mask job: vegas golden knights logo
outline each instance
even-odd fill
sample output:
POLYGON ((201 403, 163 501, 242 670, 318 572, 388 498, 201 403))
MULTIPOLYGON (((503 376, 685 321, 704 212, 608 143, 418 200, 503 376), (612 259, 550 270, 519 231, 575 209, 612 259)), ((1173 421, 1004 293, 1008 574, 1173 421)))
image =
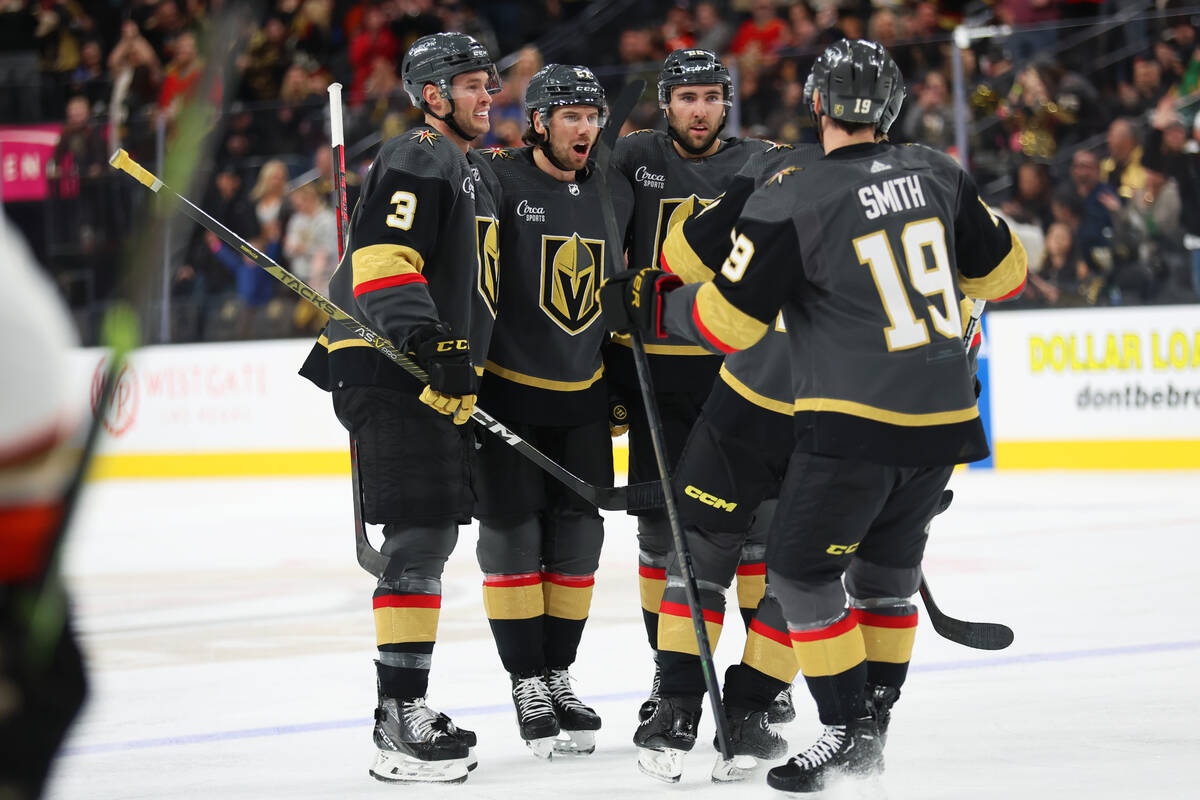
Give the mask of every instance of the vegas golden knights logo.
POLYGON ((479 268, 478 273, 477 288, 494 318, 497 313, 499 273, 498 264, 498 221, 490 217, 476 217, 476 243, 479 268))
POLYGON ((652 264, 643 265, 654 268, 659 268, 660 264, 661 248, 670 229, 676 225, 682 223, 695 209, 688 201, 695 198, 701 208, 706 207, 711 204, 714 200, 701 198, 693 194, 688 197, 680 198, 664 198, 660 200, 652 264))
POLYGON ((569 237, 542 236, 541 271, 541 293, 540 304, 544 312, 567 333, 574 335, 588 328, 600 313, 595 294, 600 282, 604 261, 604 241, 581 238, 577 233, 569 237))

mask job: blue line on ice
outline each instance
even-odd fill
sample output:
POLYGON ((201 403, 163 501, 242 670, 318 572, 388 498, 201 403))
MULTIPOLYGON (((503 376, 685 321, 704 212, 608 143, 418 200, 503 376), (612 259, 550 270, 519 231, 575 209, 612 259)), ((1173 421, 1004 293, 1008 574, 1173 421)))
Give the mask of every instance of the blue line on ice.
MULTIPOLYGON (((341 729, 368 725, 371 719, 364 717, 302 724, 274 726, 67 747, 60 754, 64 756, 86 755, 182 745, 217 742, 341 729)), ((1200 648, 1200 640, 1191 640, 1045 653, 1036 653, 923 664, 912 664, 911 672, 954 671, 1037 663, 1044 663, 1182 651, 1200 648)), ((446 713, 455 718, 502 713, 512 709, 509 703, 493 705, 446 709, 446 713)), ((645 690, 590 696, 589 702, 601 703, 644 698, 645 690)))

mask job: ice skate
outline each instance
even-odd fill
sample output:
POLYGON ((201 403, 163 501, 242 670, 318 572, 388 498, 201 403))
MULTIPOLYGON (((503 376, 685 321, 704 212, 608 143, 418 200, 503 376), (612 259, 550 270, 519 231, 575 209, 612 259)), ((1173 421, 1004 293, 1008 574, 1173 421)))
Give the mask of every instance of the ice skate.
POLYGON ((684 755, 694 747, 697 727, 701 713, 701 698, 690 696, 667 696, 659 699, 652 716, 641 724, 635 732, 633 741, 639 748, 638 770, 651 777, 670 783, 677 783, 681 776, 684 755))
POLYGON ((581 701, 571 687, 571 677, 566 669, 546 671, 545 680, 550 693, 561 734, 554 742, 554 753, 560 755, 589 755, 595 751, 595 731, 601 728, 601 720, 596 712, 581 701))
POLYGON ((369 774, 381 781, 398 783, 423 782, 459 783, 466 780, 468 775, 467 761, 469 750, 467 744, 444 729, 441 714, 426 706, 424 698, 401 699, 383 698, 375 713, 376 721, 373 736, 378 753, 369 774))
POLYGON ((638 713, 639 723, 644 723, 653 715, 660 701, 661 670, 656 659, 654 673, 650 693, 646 700, 642 702, 638 713))
POLYGON ((814 792, 823 790, 831 780, 841 776, 868 777, 883 771, 882 747, 873 718, 868 716, 852 721, 849 725, 827 726, 819 739, 805 751, 793 757, 785 764, 768 770, 766 783, 773 788, 789 792, 814 792))
POLYGON ((539 675, 524 677, 512 675, 512 694, 521 736, 535 756, 548 760, 553 754, 555 741, 560 732, 560 728, 549 689, 544 678, 539 675))
POLYGON ((866 701, 868 710, 875 721, 880 740, 881 749, 886 745, 888 727, 890 723, 891 709, 900 696, 900 689, 892 686, 868 684, 866 688, 866 701))
POLYGON ((478 766, 478 760, 475 753, 475 747, 477 743, 477 737, 473 731, 457 726, 447 714, 438 712, 438 721, 435 726, 464 743, 468 746, 467 767, 470 772, 478 766))
POLYGON ((794 721, 796 715, 792 697, 792 686, 789 685, 779 693, 777 697, 772 701, 768 709, 768 716, 767 721, 771 724, 785 724, 794 721))
MULTIPOLYGON (((745 779, 758 765, 758 759, 775 759, 785 755, 788 743, 768 726, 768 712, 726 707, 725 713, 733 758, 725 759, 719 755, 712 771, 712 781, 717 782, 727 782, 745 779)), ((719 749, 719 741, 714 736, 714 748, 719 749)))

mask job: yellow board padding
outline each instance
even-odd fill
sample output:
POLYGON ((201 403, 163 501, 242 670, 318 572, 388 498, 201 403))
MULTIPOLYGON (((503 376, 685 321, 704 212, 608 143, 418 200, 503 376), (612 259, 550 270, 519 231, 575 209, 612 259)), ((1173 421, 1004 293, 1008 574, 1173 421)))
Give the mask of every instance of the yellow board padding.
POLYGON ((374 609, 374 615, 378 645, 436 641, 439 615, 439 608, 407 607, 381 607, 374 609))
POLYGON ((910 662, 916 633, 916 627, 895 628, 889 627, 878 627, 860 623, 859 627, 862 633, 865 648, 866 658, 871 661, 899 664, 910 662))
POLYGON ((665 576, 663 579, 649 578, 640 574, 639 579, 640 598, 643 610, 651 613, 658 614, 666 584, 665 576))
POLYGON ((799 664, 792 647, 764 636, 752 629, 747 632, 743 658, 743 663, 763 673, 789 684, 793 682, 799 669, 799 664))
POLYGON ((588 616, 593 593, 593 586, 566 586, 548 581, 543 581, 542 586, 544 597, 545 611, 547 615, 563 619, 578 620, 585 620, 588 616))
POLYGON ((1200 469, 1200 440, 1033 441, 1001 441, 993 443, 995 466, 999 469, 1068 469, 1091 470, 1133 470, 1200 469))
POLYGON ((517 586, 483 586, 484 609, 488 619, 506 620, 527 619, 541 616, 545 611, 542 582, 517 586))
POLYGON ((793 640, 793 649, 801 672, 808 677, 819 677, 836 675, 849 670, 865 660, 865 646, 861 629, 856 625, 845 632, 835 637, 810 641, 793 640))
MULTIPOLYGON (((672 615, 673 614, 659 614, 658 645, 660 650, 699 655, 699 650, 691 618, 672 615)), ((706 620, 705 625, 710 648, 715 651, 723 624, 706 620)))
POLYGON ((736 577, 737 594, 739 607, 745 609, 756 609, 765 592, 766 576, 762 574, 747 574, 739 573, 736 577))
MULTIPOLYGON (((350 475, 349 453, 345 450, 321 450, 314 451, 197 452, 101 454, 96 457, 89 472, 88 480, 140 479, 269 476, 327 476, 350 475)), ((614 469, 619 474, 626 474, 628 466, 628 447, 623 443, 614 444, 614 469)))

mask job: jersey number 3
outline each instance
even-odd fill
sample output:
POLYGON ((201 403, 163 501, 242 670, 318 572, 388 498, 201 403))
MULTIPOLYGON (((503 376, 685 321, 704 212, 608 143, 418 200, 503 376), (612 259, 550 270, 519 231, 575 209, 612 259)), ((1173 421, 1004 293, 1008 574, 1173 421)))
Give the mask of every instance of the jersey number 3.
MULTIPOLYGON (((949 259, 944 227, 938 219, 931 218, 909 223, 901 230, 900 241, 910 284, 924 297, 942 296, 944 312, 931 302, 925 305, 924 314, 937 332, 947 338, 957 338, 962 335, 962 323, 956 296, 956 281, 949 259)), ((860 262, 870 269, 890 325, 883 330, 889 351, 908 349, 930 343, 927 320, 917 317, 909 300, 909 291, 902 277, 886 231, 880 230, 852 241, 860 262)))
POLYGON ((404 191, 396 191, 392 196, 390 202, 395 205, 395 213, 386 216, 386 225, 403 230, 409 230, 412 226, 418 199, 412 192, 404 191))

